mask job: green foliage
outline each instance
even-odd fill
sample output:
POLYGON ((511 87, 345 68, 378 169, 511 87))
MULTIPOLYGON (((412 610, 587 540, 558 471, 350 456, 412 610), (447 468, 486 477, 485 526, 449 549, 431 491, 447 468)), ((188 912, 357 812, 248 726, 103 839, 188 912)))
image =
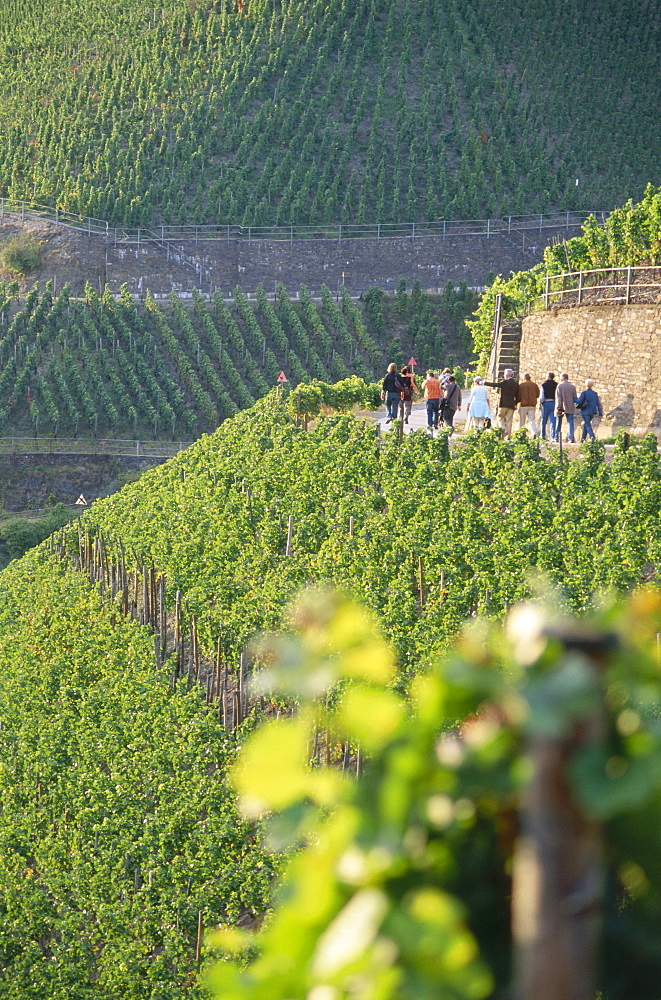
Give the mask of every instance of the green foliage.
MULTIPOLYGON (((306 847, 291 862, 272 918, 255 940, 257 955, 245 968, 228 960, 218 964, 210 977, 221 1000, 284 1000, 307 997, 408 1000, 441 995, 466 1000, 511 992, 510 875, 514 847, 513 818, 522 808, 531 765, 526 741, 544 739, 547 775, 550 743, 592 721, 600 706, 607 718, 602 739, 574 745, 563 769, 587 823, 602 822, 611 894, 599 980, 610 998, 653 997, 659 966, 659 867, 656 820, 661 813, 661 740, 658 707, 661 690, 655 642, 661 625, 660 593, 640 590, 628 604, 608 604, 589 622, 574 623, 536 604, 516 606, 505 630, 475 623, 450 653, 414 682, 408 700, 389 689, 393 667, 387 648, 368 617, 333 594, 306 594, 292 614, 298 634, 267 642, 268 670, 262 682, 267 690, 295 696, 303 706, 294 720, 273 720, 248 740, 233 776, 246 815, 269 815, 268 827, 306 838, 306 847), (329 767, 305 768, 306 745, 320 726, 370 753, 366 774, 356 783, 329 767), (608 637, 600 677, 579 643, 608 637), (646 957, 634 956, 628 942, 634 933, 646 957), (645 814, 656 821, 640 826, 645 814)), ((215 935, 215 944, 229 955, 246 949, 251 939, 229 928, 215 935)))
POLYGON ((26 276, 38 269, 41 265, 43 254, 42 246, 37 239, 27 236, 20 236, 4 242, 0 248, 0 264, 12 273, 22 276, 26 276))
POLYGON ((318 416, 323 406, 331 410, 343 412, 349 411, 356 406, 363 409, 375 410, 381 406, 380 387, 378 383, 368 385, 354 375, 333 385, 315 381, 299 387, 288 396, 288 410, 291 415, 303 414, 310 418, 318 416))
MULTIPOLYGON (((220 973, 225 999, 308 997, 312 986, 376 980, 383 998, 432 994, 442 982, 459 997, 482 996, 509 976, 507 889, 511 803, 519 793, 518 731, 505 721, 533 716, 549 730, 560 725, 567 709, 578 719, 588 690, 572 669, 547 686, 543 659, 519 690, 520 665, 508 666, 498 623, 511 605, 552 584, 561 610, 584 611, 596 591, 625 592, 657 574, 660 566, 661 467, 654 438, 617 446, 608 463, 599 444, 584 447, 580 461, 542 460, 537 443, 520 434, 508 443, 492 432, 473 435, 455 450, 421 432, 378 439, 373 424, 346 414, 319 417, 308 433, 291 420, 288 398, 275 391, 187 450, 88 510, 82 523, 103 534, 108 552, 138 553, 167 576, 169 600, 180 589, 187 614, 196 614, 201 651, 214 656, 219 636, 230 663, 260 631, 285 629, 291 597, 310 583, 334 584, 370 609, 370 622, 346 606, 335 622, 335 600, 302 609, 303 651, 286 636, 258 654, 265 662, 286 661, 275 697, 299 700, 302 712, 282 729, 266 725, 244 759, 241 797, 249 822, 237 818, 224 774, 236 746, 197 690, 172 690, 170 666, 154 667, 153 636, 40 549, 4 570, 0 595, 0 790, 5 807, 0 828, 0 948, 5 978, 18 998, 107 995, 110 1000, 198 996, 194 952, 198 912, 206 925, 249 923, 265 910, 274 866, 255 842, 254 818, 266 807, 285 810, 266 830, 271 845, 311 843, 310 853, 298 852, 289 886, 298 914, 273 917, 259 961, 242 972, 226 963, 220 973), (375 763, 358 789, 325 766, 307 769, 309 727, 326 725, 375 763), (452 756, 453 744, 438 744, 439 732, 477 715, 485 702, 495 704, 494 725, 471 730, 465 755, 452 756), (319 943, 341 913, 365 929, 365 950, 332 951, 319 943), (451 645, 467 617, 491 620, 495 644, 485 645, 487 626, 479 627, 443 666, 435 666, 438 649, 451 645), (319 829, 308 800, 327 812, 319 829), (285 555, 288 516, 293 520, 291 555, 285 555), (375 620, 393 647, 371 636, 375 620), (403 699, 413 677, 413 706, 403 699), (277 963, 293 947, 295 962, 277 963)), ((658 669, 645 652, 660 627, 658 599, 640 603, 626 655, 607 664, 607 700, 615 722, 606 760, 625 758, 606 770, 602 757, 574 760, 576 789, 585 808, 608 823, 612 877, 627 890, 625 910, 614 900, 609 917, 615 982, 631 942, 644 938, 648 983, 658 983, 658 848, 646 836, 657 814, 658 669)), ((335 402, 353 405, 358 384, 341 380, 335 402)), ((76 559, 78 532, 64 528, 68 552, 76 559)), ((613 1000, 651 996, 633 988, 613 1000)), ((182 344, 195 334, 182 319, 182 344)))
POLYGON ((445 439, 432 440, 423 432, 408 434, 400 445, 395 434, 384 437, 379 448, 374 424, 348 415, 320 416, 308 434, 291 420, 293 393, 280 401, 275 392, 169 462, 107 499, 97 501, 83 520, 154 562, 188 598, 210 651, 221 633, 236 654, 257 630, 279 628, 287 601, 305 581, 335 583, 373 608, 395 650, 403 674, 416 671, 430 656, 431 648, 448 642, 468 615, 501 615, 504 608, 532 593, 531 573, 540 569, 554 582, 569 607, 582 611, 598 588, 626 590, 659 570, 661 555, 656 519, 661 512, 661 475, 658 456, 640 441, 606 461, 602 451, 587 449, 582 461, 542 461, 537 444, 520 435, 504 443, 494 431, 471 437, 449 454, 445 439), (293 518, 292 555, 285 556, 287 520, 293 518), (417 555, 423 559, 424 601, 420 600, 417 555))
POLYGON ((646 186, 643 198, 636 204, 631 198, 624 205, 613 210, 602 225, 591 215, 583 226, 584 235, 545 249, 544 262, 546 273, 554 274, 583 269, 629 266, 645 264, 658 265, 661 261, 661 187, 656 188, 651 183, 646 186))
POLYGON ((9 560, 20 558, 31 548, 37 545, 58 529, 68 524, 74 516, 63 503, 58 503, 47 516, 35 519, 15 518, 0 523, 0 559, 5 565, 9 560))
POLYGON ((561 0, 503 5, 470 0, 458 5, 439 0, 422 3, 302 0, 274 4, 165 0, 151 7, 139 0, 101 2, 10 0, 0 28, 0 195, 27 199, 130 226, 190 222, 252 225, 373 221, 382 223, 447 218, 477 218, 561 209, 607 209, 659 175, 659 119, 651 110, 659 105, 659 27, 644 0, 600 7, 582 31, 575 30, 581 12, 561 0), (512 21, 521 28, 512 46, 512 21))
POLYGON ((140 1000, 155 996, 176 1000, 207 995, 197 980, 195 954, 198 914, 202 910, 205 924, 251 919, 265 910, 274 864, 254 842, 253 827, 239 818, 224 772, 236 746, 196 690, 172 689, 168 668, 155 669, 151 631, 119 615, 113 602, 103 602, 88 582, 39 550, 3 571, 0 604, 0 794, 4 805, 0 825, 0 949, 5 997, 64 1000, 102 995, 110 1000, 140 1000))
POLYGON ((526 302, 542 292, 544 287, 544 265, 540 264, 528 271, 516 273, 507 279, 499 275, 485 291, 474 314, 474 319, 465 322, 471 332, 477 371, 484 373, 487 364, 493 341, 496 296, 503 294, 502 318, 520 315, 526 302))

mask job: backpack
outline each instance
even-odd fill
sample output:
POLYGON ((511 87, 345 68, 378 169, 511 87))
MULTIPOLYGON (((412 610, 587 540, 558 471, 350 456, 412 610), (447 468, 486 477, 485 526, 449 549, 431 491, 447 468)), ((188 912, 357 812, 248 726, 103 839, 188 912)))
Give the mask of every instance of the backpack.
POLYGON ((408 376, 403 376, 399 378, 402 383, 401 396, 401 400, 407 401, 412 399, 413 393, 410 377, 408 376))
POLYGON ((452 389, 450 392, 448 397, 442 397, 440 401, 439 407, 441 410, 449 408, 450 401, 454 398, 455 392, 458 387, 459 386, 455 383, 452 384, 452 389))

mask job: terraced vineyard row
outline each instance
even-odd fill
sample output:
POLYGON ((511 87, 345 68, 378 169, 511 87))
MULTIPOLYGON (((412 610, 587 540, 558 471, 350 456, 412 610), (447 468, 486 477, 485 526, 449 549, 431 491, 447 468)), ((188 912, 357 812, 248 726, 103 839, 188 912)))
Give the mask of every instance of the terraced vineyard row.
POLYGON ((0 31, 0 192, 126 225, 193 222, 253 225, 332 222, 395 222, 442 218, 480 218, 544 210, 608 208, 658 177, 660 141, 658 115, 659 24, 647 0, 602 3, 588 14, 577 0, 501 4, 475 0, 357 0, 290 0, 220 0, 216 2, 113 0, 7 0, 0 31))
POLYGON ((400 337, 389 338, 382 309, 403 329, 407 345, 418 353, 420 363, 438 363, 443 342, 442 327, 459 341, 459 361, 468 362, 468 350, 461 334, 464 316, 474 303, 474 296, 464 286, 457 292, 450 286, 441 298, 402 293, 382 306, 386 298, 377 288, 371 291, 364 308, 353 302, 343 288, 338 302, 326 287, 321 302, 313 300, 304 284, 293 302, 281 287, 274 303, 260 286, 256 300, 249 300, 238 287, 229 303, 217 293, 210 301, 193 292, 193 300, 185 303, 173 295, 162 305, 150 297, 138 306, 125 291, 118 301, 107 293, 101 297, 88 285, 87 302, 71 299, 67 286, 55 297, 50 282, 42 293, 35 287, 21 300, 12 298, 17 289, 0 285, 0 434, 28 433, 63 436, 186 439, 214 429, 220 422, 264 397, 283 371, 292 385, 316 379, 333 382, 355 375, 370 381, 382 374, 386 360, 405 361, 400 337))

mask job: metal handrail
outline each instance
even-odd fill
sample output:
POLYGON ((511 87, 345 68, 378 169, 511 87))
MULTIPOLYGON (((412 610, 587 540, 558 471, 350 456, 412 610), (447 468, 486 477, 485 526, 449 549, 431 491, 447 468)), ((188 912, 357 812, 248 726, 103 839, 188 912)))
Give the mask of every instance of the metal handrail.
POLYGON ((546 276, 544 293, 530 300, 526 305, 526 313, 561 307, 605 302, 626 304, 650 302, 650 289, 655 293, 653 299, 655 303, 661 293, 661 266, 651 265, 626 265, 619 267, 587 269, 546 276), (609 276, 614 280, 599 282, 598 275, 609 276), (650 280, 639 280, 646 277, 650 280))
POLYGON ((151 241, 166 242, 222 242, 266 240, 280 242, 311 239, 334 241, 361 239, 417 239, 426 237, 487 236, 506 233, 578 228, 592 214, 603 224, 609 213, 603 210, 588 212, 568 212, 515 216, 478 220, 439 220, 431 222, 293 225, 249 227, 233 225, 161 225, 152 228, 113 226, 107 221, 84 216, 26 200, 0 198, 0 218, 5 214, 20 215, 22 220, 33 218, 44 219, 89 235, 101 235, 115 244, 138 246, 151 241))
POLYGON ((180 442, 121 439, 65 439, 49 437, 45 438, 12 436, 0 438, 0 454, 69 454, 92 455, 115 455, 124 457, 165 458, 172 457, 189 446, 193 442, 180 442))

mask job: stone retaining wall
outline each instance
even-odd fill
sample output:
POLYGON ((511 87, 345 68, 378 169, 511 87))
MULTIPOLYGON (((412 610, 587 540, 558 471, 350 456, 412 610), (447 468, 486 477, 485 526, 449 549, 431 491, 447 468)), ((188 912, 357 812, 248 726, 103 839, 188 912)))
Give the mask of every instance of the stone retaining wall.
POLYGON ((529 372, 539 382, 550 369, 558 375, 566 371, 580 392, 587 377, 593 378, 604 409, 604 418, 599 429, 600 436, 610 436, 622 428, 637 434, 652 432, 661 438, 661 305, 642 305, 617 306, 597 305, 554 310, 529 316, 523 320, 519 372, 529 372))
POLYGON ((324 283, 334 292, 342 285, 353 295, 359 295, 372 285, 394 293, 400 280, 404 279, 409 289, 417 278, 423 290, 440 290, 451 280, 456 286, 463 278, 470 287, 483 287, 490 272, 499 273, 528 269, 541 259, 544 247, 560 239, 577 235, 578 229, 551 230, 501 233, 490 236, 464 236, 368 239, 325 240, 301 239, 290 242, 273 240, 186 242, 172 247, 168 254, 155 246, 127 247, 108 245, 105 279, 114 291, 125 281, 134 294, 185 292, 197 287, 206 293, 217 288, 227 295, 238 284, 247 292, 253 292, 261 281, 271 294, 279 283, 294 295, 302 282, 317 294, 324 283))
MULTIPOLYGON (((115 293, 125 281, 134 295, 184 293, 200 288, 205 294, 218 288, 227 296, 239 284, 246 293, 254 292, 260 281, 271 294, 278 282, 294 295, 303 282, 316 294, 324 283, 335 293, 342 284, 355 297, 374 285, 392 293, 403 278, 409 289, 417 278, 423 290, 441 290, 450 280, 456 285, 463 279, 472 288, 484 286, 490 271, 496 274, 528 269, 541 259, 545 245, 579 234, 580 228, 568 228, 516 231, 478 236, 428 236, 400 238, 296 239, 292 241, 235 239, 197 242, 149 241, 125 246, 101 235, 82 233, 45 220, 30 220, 6 213, 0 222, 0 240, 28 231, 42 242, 45 252, 42 268, 21 282, 24 289, 54 278, 57 290, 69 281, 74 295, 83 294, 86 281, 101 291, 107 283, 115 293)), ((0 281, 12 277, 0 273, 0 281)))
POLYGON ((11 512, 45 507, 58 502, 73 504, 82 492, 89 504, 96 499, 113 493, 123 485, 148 469, 165 462, 165 458, 105 455, 55 454, 33 454, 22 453, 13 455, 0 455, 0 507, 11 512))

